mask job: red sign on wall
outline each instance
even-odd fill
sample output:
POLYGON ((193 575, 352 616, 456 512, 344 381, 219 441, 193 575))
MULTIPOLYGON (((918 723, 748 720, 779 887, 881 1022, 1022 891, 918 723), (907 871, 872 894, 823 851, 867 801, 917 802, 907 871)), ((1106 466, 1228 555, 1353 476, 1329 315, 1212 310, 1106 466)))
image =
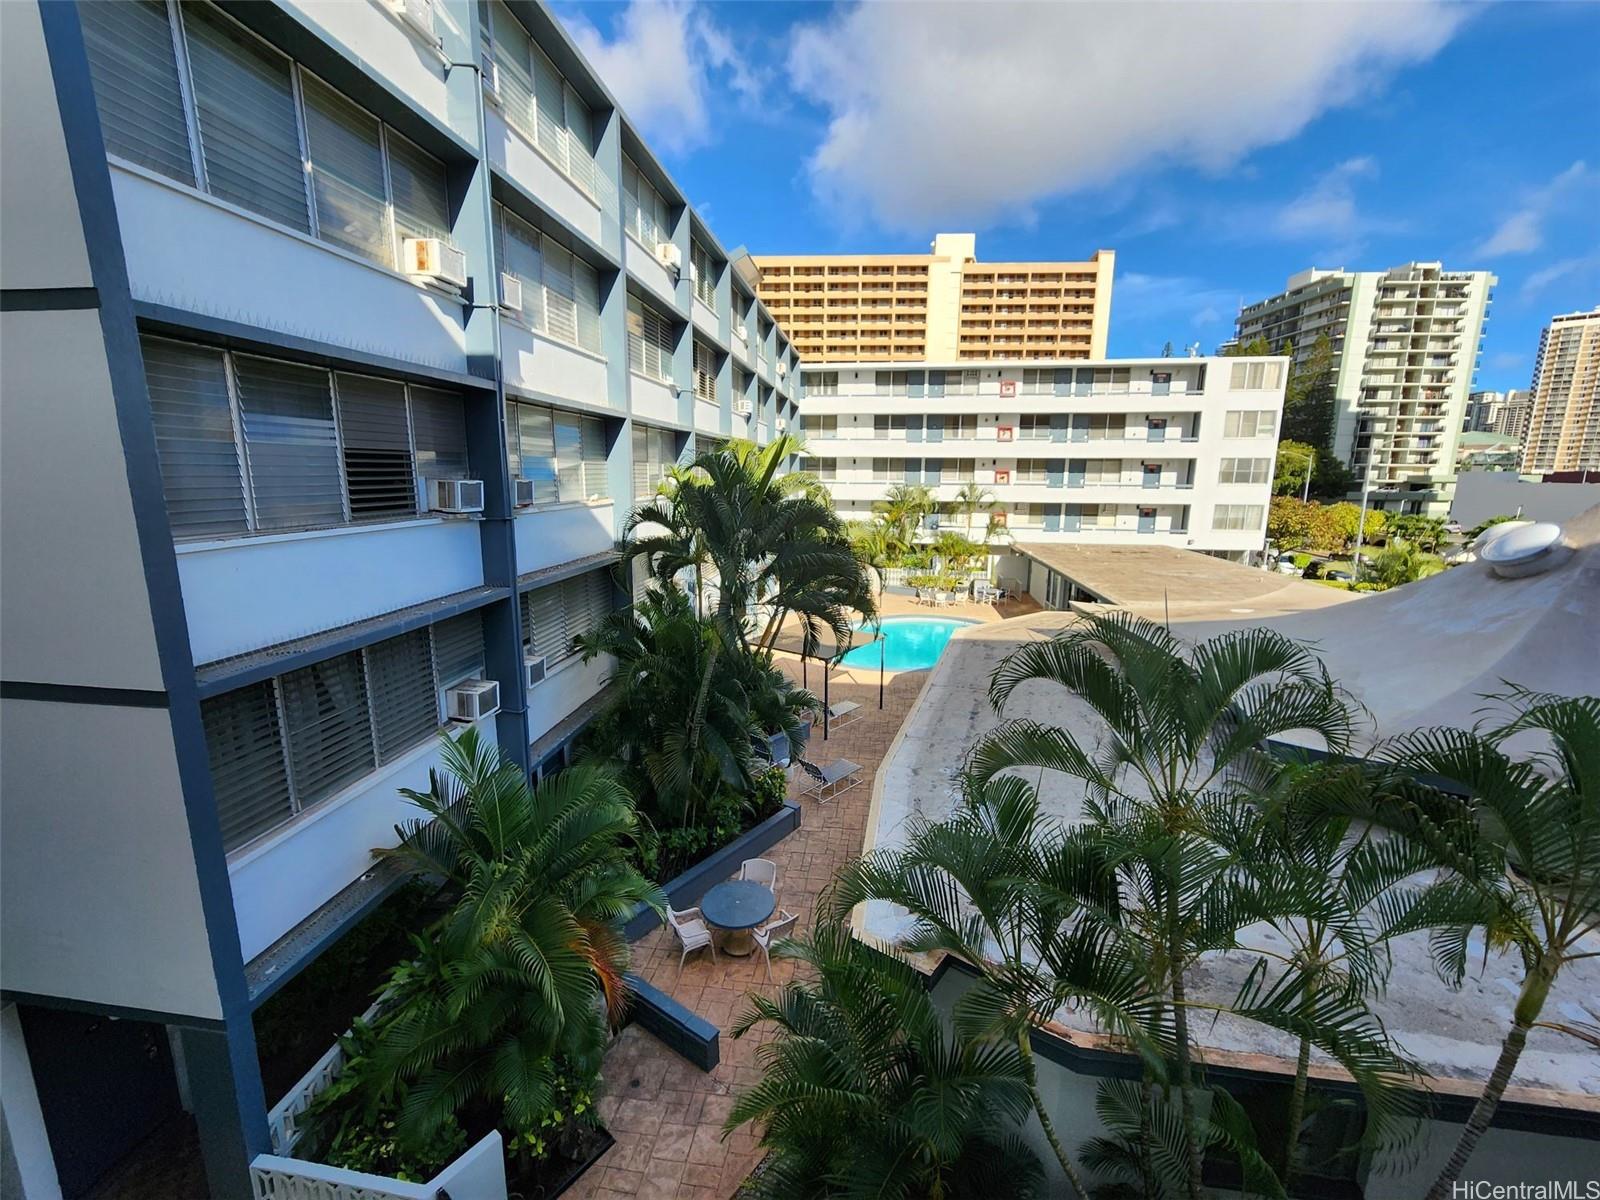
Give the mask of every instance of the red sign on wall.
POLYGON ((1001 442, 1011 442, 1014 438, 1014 427, 1010 426, 997 426, 997 440, 1001 442))
POLYGON ((1017 382, 1014 380, 1002 380, 1000 383, 1000 397, 1007 398, 1015 397, 1017 393, 1017 382))

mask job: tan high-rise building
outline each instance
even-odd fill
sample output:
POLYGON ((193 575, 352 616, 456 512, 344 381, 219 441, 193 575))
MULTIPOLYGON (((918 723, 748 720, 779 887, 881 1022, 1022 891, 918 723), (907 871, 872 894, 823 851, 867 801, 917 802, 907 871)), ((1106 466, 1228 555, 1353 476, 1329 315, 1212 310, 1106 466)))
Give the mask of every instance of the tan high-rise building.
POLYGON ((1591 311, 1556 316, 1542 332, 1532 391, 1532 401, 1521 466, 1524 473, 1600 469, 1600 306, 1591 311))
POLYGON ((979 263, 974 234, 938 234, 928 254, 808 255, 754 255, 761 274, 760 295, 807 363, 1046 359, 1100 359, 1105 358, 1115 254, 1101 249, 1087 262, 979 263))

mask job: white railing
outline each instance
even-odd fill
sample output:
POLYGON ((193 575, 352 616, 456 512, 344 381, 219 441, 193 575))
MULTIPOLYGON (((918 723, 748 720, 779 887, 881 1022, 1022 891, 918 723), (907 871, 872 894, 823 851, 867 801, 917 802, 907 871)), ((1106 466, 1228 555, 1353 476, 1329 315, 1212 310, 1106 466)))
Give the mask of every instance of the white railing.
MULTIPOLYGON (((301 1136, 300 1120, 313 1102, 338 1076, 344 1064, 344 1054, 341 1042, 335 1042, 268 1113, 269 1132, 274 1153, 281 1155, 291 1155, 297 1147, 301 1136)), ((370 1022, 376 1017, 382 1003, 379 999, 358 1018, 364 1022, 370 1022)))
POLYGON ((502 1137, 498 1131, 491 1131, 427 1183, 412 1183, 286 1157, 259 1155, 250 1163, 253 1200, 433 1200, 445 1193, 453 1200, 508 1200, 502 1137))

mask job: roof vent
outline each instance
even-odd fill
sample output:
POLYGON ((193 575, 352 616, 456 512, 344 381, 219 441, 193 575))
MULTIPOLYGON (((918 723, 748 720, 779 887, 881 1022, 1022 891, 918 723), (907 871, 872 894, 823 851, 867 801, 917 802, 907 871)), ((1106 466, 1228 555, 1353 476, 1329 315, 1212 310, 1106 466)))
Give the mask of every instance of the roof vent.
POLYGON ((1487 527, 1469 544, 1474 551, 1481 551, 1498 538, 1517 529, 1528 527, 1533 522, 1524 520, 1512 520, 1498 523, 1487 527))
POLYGON ((1488 546, 1479 548, 1480 557, 1487 563, 1494 574, 1502 578, 1519 578, 1541 574, 1565 562, 1573 554, 1573 547, 1562 539, 1562 528, 1554 523, 1527 523, 1493 539, 1488 546))

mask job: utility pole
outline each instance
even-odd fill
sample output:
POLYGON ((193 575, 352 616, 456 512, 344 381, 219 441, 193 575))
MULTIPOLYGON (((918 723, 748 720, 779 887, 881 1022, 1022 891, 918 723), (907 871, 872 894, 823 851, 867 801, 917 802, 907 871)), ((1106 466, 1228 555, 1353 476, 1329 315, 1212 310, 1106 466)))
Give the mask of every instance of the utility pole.
POLYGON ((1302 500, 1308 503, 1309 499, 1309 487, 1314 470, 1315 456, 1315 448, 1311 448, 1307 465, 1302 500))
POLYGON ((1357 528, 1355 549, 1352 566, 1352 582, 1359 582, 1359 576, 1365 524, 1372 473, 1372 466, 1375 453, 1376 429, 1369 434, 1368 452, 1364 471, 1360 511, 1357 528))

